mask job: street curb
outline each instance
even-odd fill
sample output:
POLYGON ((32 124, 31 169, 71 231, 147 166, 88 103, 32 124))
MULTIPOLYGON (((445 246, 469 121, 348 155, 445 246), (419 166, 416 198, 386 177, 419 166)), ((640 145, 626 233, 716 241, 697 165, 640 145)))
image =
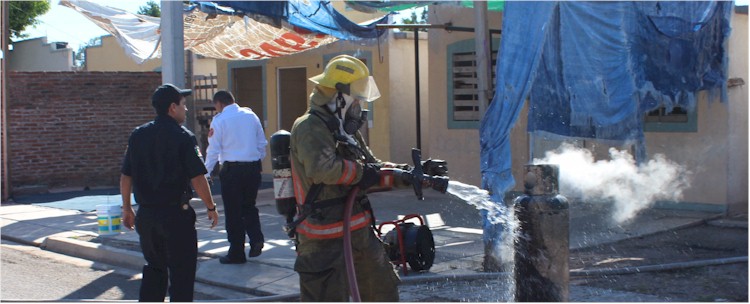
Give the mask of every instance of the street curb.
POLYGON ((136 270, 141 270, 145 262, 143 256, 132 251, 112 247, 85 241, 81 241, 69 238, 59 237, 47 237, 39 248, 63 254, 108 264, 136 270))
POLYGON ((748 222, 746 221, 733 220, 725 219, 718 219, 714 220, 709 220, 707 224, 708 224, 712 226, 723 228, 729 228, 748 229, 748 222))
MULTIPOLYGON (((44 250, 50 251, 92 261, 126 268, 137 271, 141 271, 146 262, 141 253, 86 241, 82 241, 66 237, 47 237, 39 247, 44 250)), ((289 297, 289 295, 282 295, 282 297, 277 299, 279 295, 261 288, 243 288, 207 279, 196 277, 195 282, 231 290, 257 296, 264 299, 252 301, 264 301, 265 298, 275 301, 289 297)))
POLYGON ((0 237, 1 239, 11 241, 17 243, 36 247, 40 247, 42 244, 37 242, 31 241, 25 239, 2 234, 0 237))

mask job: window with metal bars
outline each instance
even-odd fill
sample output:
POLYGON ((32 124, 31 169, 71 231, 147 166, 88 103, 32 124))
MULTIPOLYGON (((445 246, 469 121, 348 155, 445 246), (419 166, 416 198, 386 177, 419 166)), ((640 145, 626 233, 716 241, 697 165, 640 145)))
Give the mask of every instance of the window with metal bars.
POLYGON ((686 109, 681 107, 674 107, 671 112, 667 112, 666 108, 662 106, 645 114, 644 121, 644 132, 697 132, 697 109, 690 112, 686 109))
MULTIPOLYGON (((477 73, 476 54, 473 39, 467 39, 448 45, 447 50, 448 82, 448 127, 454 129, 461 129, 478 128, 480 118, 480 107, 478 97, 478 80, 477 73)), ((490 91, 488 95, 488 107, 494 92, 495 72, 495 68, 497 56, 497 45, 499 45, 499 39, 492 39, 491 56, 491 68, 490 91)))

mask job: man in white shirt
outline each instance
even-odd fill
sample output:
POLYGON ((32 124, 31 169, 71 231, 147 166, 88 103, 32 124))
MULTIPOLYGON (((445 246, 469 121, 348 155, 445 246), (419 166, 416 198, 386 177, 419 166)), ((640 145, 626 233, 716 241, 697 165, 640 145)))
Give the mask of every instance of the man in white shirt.
POLYGON ((217 91, 212 98, 218 114, 212 120, 208 137, 209 145, 207 149, 205 164, 209 175, 213 170, 218 160, 221 164, 220 176, 222 198, 224 206, 225 225, 230 245, 227 255, 219 259, 222 264, 241 264, 247 262, 244 252, 245 244, 245 233, 249 237, 251 248, 247 257, 258 257, 262 252, 264 237, 260 227, 259 212, 256 206, 256 199, 261 180, 261 161, 265 157, 267 141, 262 126, 258 117, 251 109, 244 107, 239 107, 235 102, 234 96, 228 91, 217 91))

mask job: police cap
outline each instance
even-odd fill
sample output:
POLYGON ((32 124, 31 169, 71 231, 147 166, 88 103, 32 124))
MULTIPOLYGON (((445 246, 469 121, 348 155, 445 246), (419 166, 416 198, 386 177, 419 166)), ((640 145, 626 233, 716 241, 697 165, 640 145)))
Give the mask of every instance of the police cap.
POLYGON ((179 103, 181 98, 192 94, 192 90, 188 89, 181 89, 172 84, 168 83, 160 86, 155 90, 152 96, 152 105, 155 107, 160 104, 179 103))

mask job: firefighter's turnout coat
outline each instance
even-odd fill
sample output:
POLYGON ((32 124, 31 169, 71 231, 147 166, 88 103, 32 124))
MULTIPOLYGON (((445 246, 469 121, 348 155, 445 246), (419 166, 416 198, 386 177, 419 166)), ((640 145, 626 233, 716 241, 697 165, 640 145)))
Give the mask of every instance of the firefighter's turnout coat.
MULTIPOLYGON (((324 120, 336 118, 323 106, 332 98, 316 88, 310 96, 310 111, 316 111, 318 115, 307 113, 296 120, 291 132, 290 150, 295 197, 300 210, 313 184, 324 184, 315 202, 339 199, 341 203, 330 205, 309 216, 296 227, 298 241, 295 268, 300 277, 301 298, 302 302, 319 302, 350 301, 343 252, 343 222, 344 202, 349 192, 361 179, 365 158, 379 162, 373 155, 358 132, 355 137, 363 151, 357 153, 345 144, 339 144, 324 120)), ((359 290, 363 301, 398 302, 398 277, 390 263, 380 240, 371 228, 373 217, 363 190, 354 204, 351 219, 353 253, 359 290)))

